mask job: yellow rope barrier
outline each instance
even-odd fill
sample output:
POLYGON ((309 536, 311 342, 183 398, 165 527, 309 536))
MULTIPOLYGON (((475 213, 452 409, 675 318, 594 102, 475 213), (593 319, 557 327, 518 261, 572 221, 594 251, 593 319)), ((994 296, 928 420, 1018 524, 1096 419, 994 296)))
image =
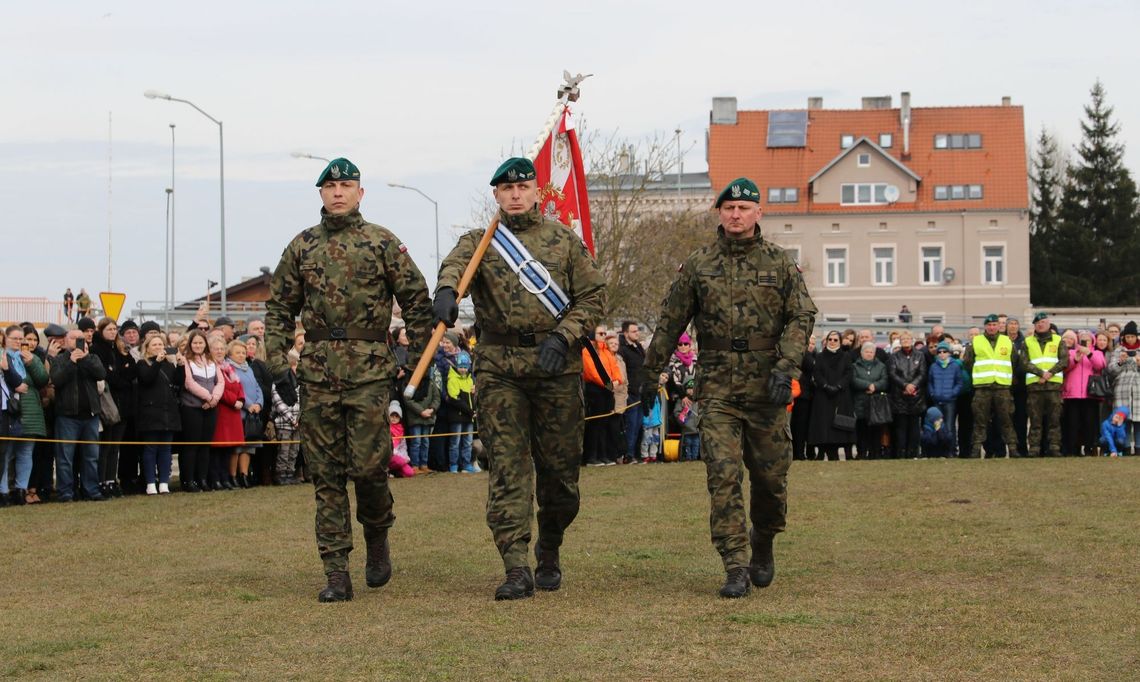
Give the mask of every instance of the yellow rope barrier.
MULTIPOLYGON (((163 442, 141 441, 101 441, 72 440, 26 437, 0 436, 0 441, 66 444, 125 445, 192 445, 205 445, 217 447, 238 447, 242 445, 255 445, 300 444, 301 440, 267 440, 232 442, 196 441, 175 441, 163 442)), ((461 432, 415 435, 405 435, 398 438, 405 440, 424 438, 436 438, 470 434, 477 435, 478 431, 461 432)), ((586 417, 585 421, 607 418, 621 413, 612 411, 606 414, 586 417)), ((639 401, 627 405, 626 409, 640 405, 639 401)))

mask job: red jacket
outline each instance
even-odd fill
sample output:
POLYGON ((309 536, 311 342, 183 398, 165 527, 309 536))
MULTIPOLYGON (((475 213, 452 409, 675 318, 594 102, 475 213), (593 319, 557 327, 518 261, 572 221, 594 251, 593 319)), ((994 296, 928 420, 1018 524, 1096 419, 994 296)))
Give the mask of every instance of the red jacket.
POLYGON ((224 379, 225 385, 221 399, 216 409, 217 417, 213 440, 216 445, 226 444, 231 447, 245 442, 242 409, 233 407, 239 399, 244 405, 245 398, 244 391, 235 371, 227 364, 219 362, 218 369, 219 381, 224 379))

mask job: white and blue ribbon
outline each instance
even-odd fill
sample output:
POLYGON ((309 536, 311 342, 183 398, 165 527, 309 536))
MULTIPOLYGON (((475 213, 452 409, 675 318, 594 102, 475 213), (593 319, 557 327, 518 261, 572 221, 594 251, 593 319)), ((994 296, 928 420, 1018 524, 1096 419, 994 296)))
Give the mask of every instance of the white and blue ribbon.
POLYGON ((569 299, 544 266, 532 256, 526 248, 509 229, 500 224, 493 235, 492 245, 518 276, 523 287, 530 293, 535 295, 555 319, 560 319, 569 307, 569 299))

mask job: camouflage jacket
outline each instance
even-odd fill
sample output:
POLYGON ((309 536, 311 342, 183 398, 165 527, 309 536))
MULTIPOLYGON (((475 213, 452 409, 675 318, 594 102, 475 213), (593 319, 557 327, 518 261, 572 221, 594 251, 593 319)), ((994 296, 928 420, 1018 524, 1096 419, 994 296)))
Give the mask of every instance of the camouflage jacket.
MULTIPOLYGON (((343 216, 330 216, 322 209, 322 223, 300 233, 286 247, 274 274, 266 307, 267 359, 274 377, 288 368, 286 352, 293 346, 295 319, 299 314, 305 330, 353 327, 386 333, 390 326, 393 297, 399 303, 409 336, 409 362, 414 362, 425 346, 423 332, 428 329, 433 315, 424 278, 398 238, 386 228, 366 222, 357 210, 343 216)), ((385 340, 307 340, 297 371, 299 382, 348 387, 395 378, 396 360, 385 340)))
MULTIPOLYGON (((492 246, 487 249, 469 288, 475 307, 476 323, 480 330, 504 334, 518 334, 552 332, 562 335, 570 346, 565 374, 576 374, 582 371, 578 339, 584 335, 590 335, 603 314, 605 302, 605 282, 594 261, 578 236, 561 223, 544 218, 536 208, 524 214, 512 216, 500 211, 500 219, 527 249, 548 271, 570 300, 569 311, 557 321, 532 293, 523 288, 518 276, 492 246)), ((537 366, 538 346, 516 347, 479 343, 474 350, 478 373, 490 371, 508 376, 531 377, 545 376, 537 366)), ((441 264, 437 288, 448 287, 455 289, 485 230, 473 230, 461 236, 456 246, 441 264)))
POLYGON ((679 336, 692 320, 696 330, 700 356, 695 384, 697 398, 721 398, 754 402, 767 401, 767 376, 773 368, 797 378, 801 362, 817 311, 795 262, 783 249, 763 239, 759 232, 752 238, 738 240, 728 239, 719 227, 716 243, 694 251, 684 262, 663 303, 658 325, 648 350, 645 365, 648 377, 656 377, 669 359, 679 336), (773 350, 713 350, 709 346, 712 339, 724 342, 761 336, 774 345, 773 350))

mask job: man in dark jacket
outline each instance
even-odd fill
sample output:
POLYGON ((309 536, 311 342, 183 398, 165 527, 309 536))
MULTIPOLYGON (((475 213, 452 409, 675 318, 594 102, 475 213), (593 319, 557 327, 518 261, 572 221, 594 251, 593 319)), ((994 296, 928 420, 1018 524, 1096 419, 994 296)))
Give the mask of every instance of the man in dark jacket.
MULTIPOLYGON (((83 331, 71 330, 61 344, 54 342, 49 345, 51 367, 50 376, 55 389, 55 437, 64 441, 84 441, 78 445, 82 463, 82 483, 88 498, 93 501, 105 500, 98 487, 99 429, 100 401, 96 382, 105 379, 106 373, 101 361, 85 349, 77 348, 76 340, 83 338, 83 331)), ((59 502, 71 501, 74 493, 74 459, 77 443, 58 443, 56 463, 59 502)))
MULTIPOLYGON (((640 395, 645 355, 645 351, 640 342, 640 327, 636 321, 622 321, 618 352, 625 364, 629 383, 628 392, 631 402, 636 401, 640 395)), ((643 410, 641 405, 637 404, 626 408, 624 413, 626 442, 626 462, 636 462, 642 427, 643 410)))

